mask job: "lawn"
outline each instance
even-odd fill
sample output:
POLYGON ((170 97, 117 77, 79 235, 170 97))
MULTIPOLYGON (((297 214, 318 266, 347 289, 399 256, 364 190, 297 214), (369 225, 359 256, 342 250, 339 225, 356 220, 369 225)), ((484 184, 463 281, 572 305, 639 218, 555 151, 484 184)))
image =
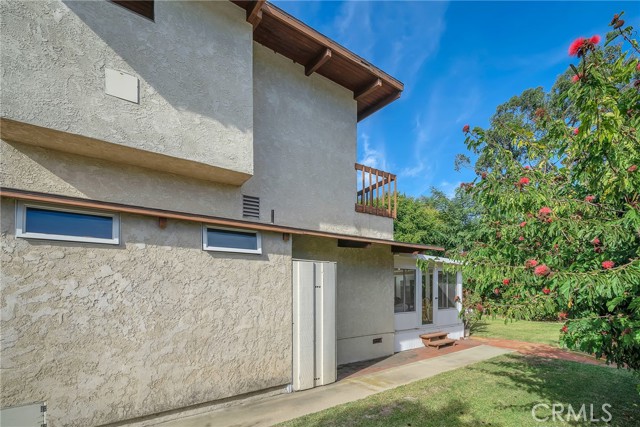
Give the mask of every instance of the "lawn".
POLYGON ((494 319, 488 318, 484 318, 472 328, 471 333, 472 337, 480 337, 516 340, 535 343, 541 343, 559 347, 559 340, 560 330, 563 324, 558 322, 540 322, 520 320, 518 321, 509 321, 505 324, 504 319, 498 318, 494 319))
MULTIPOLYGON (((509 427, 564 425, 594 426, 598 425, 623 426, 640 425, 640 401, 637 389, 639 382, 631 373, 613 368, 552 359, 546 359, 510 354, 422 380, 357 401, 332 408, 287 422, 281 426, 368 426, 455 426, 474 427, 478 426, 509 427), (531 416, 532 407, 538 403, 570 405, 578 414, 582 404, 586 404, 587 420, 591 416, 589 404, 593 404, 593 418, 607 417, 607 412, 603 412, 602 405, 607 403, 612 406, 604 408, 613 415, 610 423, 591 423, 582 419, 578 422, 538 422, 531 416)), ((549 416, 552 411, 542 408, 535 414, 541 418, 549 416)), ((566 420, 567 409, 562 414, 566 420)))

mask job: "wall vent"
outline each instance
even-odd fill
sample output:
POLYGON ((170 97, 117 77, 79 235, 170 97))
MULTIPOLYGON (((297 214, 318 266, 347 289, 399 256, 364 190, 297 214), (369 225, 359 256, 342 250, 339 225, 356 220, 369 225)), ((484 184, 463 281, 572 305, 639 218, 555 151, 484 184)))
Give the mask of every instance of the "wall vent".
POLYGON ((249 218, 260 219, 260 198, 253 196, 243 195, 243 218, 249 218))

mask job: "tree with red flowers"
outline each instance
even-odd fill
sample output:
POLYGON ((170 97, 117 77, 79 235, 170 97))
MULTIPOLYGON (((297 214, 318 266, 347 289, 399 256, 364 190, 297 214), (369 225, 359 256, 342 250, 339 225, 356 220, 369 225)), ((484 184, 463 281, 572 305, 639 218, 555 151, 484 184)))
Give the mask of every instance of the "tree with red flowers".
POLYGON ((533 102, 525 127, 512 120, 492 120, 491 129, 465 128, 466 145, 479 159, 475 166, 478 178, 464 187, 471 195, 480 212, 479 225, 472 230, 473 237, 462 256, 467 286, 483 298, 482 308, 487 313, 514 319, 528 319, 552 316, 565 323, 558 333, 566 347, 594 354, 620 366, 640 371, 640 170, 640 78, 639 47, 630 27, 625 27, 621 12, 611 21, 613 31, 608 34, 603 49, 599 36, 577 38, 569 48, 569 55, 576 58, 568 74, 561 76, 555 87, 563 87, 564 92, 545 95, 558 101, 562 108, 552 108, 548 102, 533 102), (614 41, 620 45, 612 49, 614 41))

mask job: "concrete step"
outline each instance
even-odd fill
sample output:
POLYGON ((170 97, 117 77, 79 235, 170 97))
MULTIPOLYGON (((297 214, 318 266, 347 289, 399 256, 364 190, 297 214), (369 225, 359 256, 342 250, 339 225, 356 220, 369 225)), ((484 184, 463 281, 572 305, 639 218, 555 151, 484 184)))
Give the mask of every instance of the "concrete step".
POLYGON ((436 339, 445 339, 449 333, 440 331, 438 332, 437 332, 425 334, 420 335, 420 337, 423 341, 425 340, 430 341, 436 339))
POLYGON ((456 340, 447 338, 447 339, 436 340, 428 342, 427 345, 431 347, 441 348, 441 347, 449 345, 453 345, 456 341, 456 340))

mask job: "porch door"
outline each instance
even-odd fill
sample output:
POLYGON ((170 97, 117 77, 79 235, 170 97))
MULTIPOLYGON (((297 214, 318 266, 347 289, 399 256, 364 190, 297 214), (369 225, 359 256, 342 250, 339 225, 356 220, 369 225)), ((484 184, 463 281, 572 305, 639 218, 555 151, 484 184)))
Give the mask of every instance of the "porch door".
POLYGON ((420 282, 421 276, 416 273, 420 271, 414 267, 398 267, 394 269, 394 299, 395 331, 414 329, 420 325, 420 308, 418 305, 419 300, 420 282))
POLYGON ((435 319, 437 312, 437 295, 435 287, 434 270, 429 268, 428 272, 418 270, 421 275, 421 325, 428 325, 435 324, 435 319))
POLYGON ((337 376, 336 315, 336 263, 300 260, 293 260, 293 390, 302 390, 335 382, 337 376))

